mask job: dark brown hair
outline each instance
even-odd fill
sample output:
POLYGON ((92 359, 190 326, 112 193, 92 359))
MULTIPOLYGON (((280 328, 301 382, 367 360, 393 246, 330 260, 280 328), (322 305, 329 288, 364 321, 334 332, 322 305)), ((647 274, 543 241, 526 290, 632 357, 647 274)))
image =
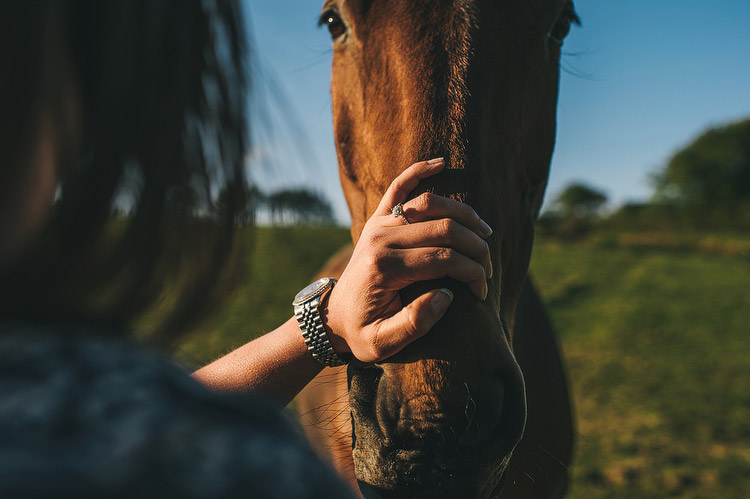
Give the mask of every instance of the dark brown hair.
MULTIPOLYGON (((7 199, 19 188, 38 140, 41 119, 51 117, 56 142, 58 187, 52 215, 30 249, 0 272, 0 319, 59 323, 81 322, 117 332, 131 328, 136 321, 158 316, 149 327, 162 342, 168 342, 203 317, 224 293, 230 275, 225 265, 233 259, 235 225, 248 219, 243 159, 248 145, 246 120, 247 54, 238 3, 232 0, 13 0, 0 2, 0 158, 0 197, 7 199), (67 107, 76 100, 82 117, 81 130, 70 130, 67 107)), ((0 200, 0 216, 12 216, 8 204, 0 200)))

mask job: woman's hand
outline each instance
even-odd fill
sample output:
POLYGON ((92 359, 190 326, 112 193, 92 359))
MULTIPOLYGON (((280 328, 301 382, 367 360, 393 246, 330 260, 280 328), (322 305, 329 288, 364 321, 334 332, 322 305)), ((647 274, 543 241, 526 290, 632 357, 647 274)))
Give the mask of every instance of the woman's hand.
POLYGON ((376 362, 392 356, 411 342, 427 333, 442 316, 452 301, 452 292, 447 289, 431 290, 403 307, 398 291, 415 282, 450 277, 466 284, 481 301, 487 296, 487 281, 492 275, 489 247, 484 239, 493 232, 468 205, 432 194, 423 194, 407 202, 407 196, 421 180, 443 170, 444 162, 441 158, 412 165, 393 181, 375 212, 365 226, 349 263, 329 297, 326 316, 330 339, 337 353, 351 353, 362 362, 376 362), (402 218, 392 216, 392 207, 403 202, 403 211, 408 223, 402 218))
MULTIPOLYGON (((365 226, 350 262, 328 298, 325 316, 330 340, 338 353, 351 353, 362 362, 377 362, 395 354, 411 342, 427 333, 444 314, 452 299, 450 290, 431 290, 403 307, 398 291, 415 282, 450 277, 467 284, 477 297, 483 301, 487 293, 487 280, 492 274, 489 250, 484 240, 492 231, 469 206, 439 196, 424 194, 405 203, 407 196, 422 179, 438 173, 445 166, 442 159, 413 164, 392 182, 375 213, 365 226), (410 223, 391 214, 392 207, 402 202, 404 213, 410 223)), ((286 405, 323 367, 308 352, 296 319, 292 317, 278 328, 242 346, 194 373, 195 378, 209 387, 220 390, 254 390, 264 392, 286 405)))

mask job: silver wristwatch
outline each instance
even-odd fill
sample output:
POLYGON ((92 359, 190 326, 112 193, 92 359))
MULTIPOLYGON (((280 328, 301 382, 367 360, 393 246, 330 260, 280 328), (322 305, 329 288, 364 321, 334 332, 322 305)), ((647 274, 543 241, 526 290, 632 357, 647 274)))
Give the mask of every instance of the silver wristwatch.
POLYGON ((320 279, 309 285, 299 292, 292 303, 295 316, 299 324, 305 343, 313 358, 325 366, 332 367, 343 365, 347 363, 345 359, 334 351, 324 327, 319 308, 322 301, 334 286, 336 279, 328 277, 320 279))

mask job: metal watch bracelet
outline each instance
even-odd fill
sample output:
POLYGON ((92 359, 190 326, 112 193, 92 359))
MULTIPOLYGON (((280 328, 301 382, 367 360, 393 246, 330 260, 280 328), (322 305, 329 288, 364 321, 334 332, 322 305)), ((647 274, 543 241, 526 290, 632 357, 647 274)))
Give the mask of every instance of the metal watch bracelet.
POLYGON ((324 366, 332 367, 344 365, 348 362, 344 358, 334 351, 326 332, 320 312, 320 307, 323 300, 330 292, 336 282, 334 278, 324 278, 319 280, 300 291, 293 302, 295 316, 297 320, 305 343, 313 358, 324 366))

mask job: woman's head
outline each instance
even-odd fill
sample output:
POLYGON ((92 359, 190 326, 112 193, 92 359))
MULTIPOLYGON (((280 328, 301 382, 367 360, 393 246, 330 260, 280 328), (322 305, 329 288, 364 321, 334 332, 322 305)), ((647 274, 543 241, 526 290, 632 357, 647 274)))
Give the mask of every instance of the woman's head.
POLYGON ((159 328, 176 333, 200 316, 214 297, 210 291, 223 279, 221 269, 231 253, 233 226, 247 207, 243 160, 247 141, 245 93, 245 40, 236 3, 230 0, 114 0, 110 1, 84 0, 37 1, 15 0, 0 3, 0 184, 0 315, 3 319, 87 322, 120 328, 127 325, 153 307, 159 298, 172 312, 159 328))

